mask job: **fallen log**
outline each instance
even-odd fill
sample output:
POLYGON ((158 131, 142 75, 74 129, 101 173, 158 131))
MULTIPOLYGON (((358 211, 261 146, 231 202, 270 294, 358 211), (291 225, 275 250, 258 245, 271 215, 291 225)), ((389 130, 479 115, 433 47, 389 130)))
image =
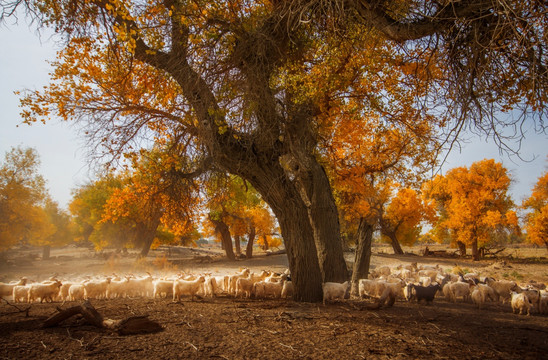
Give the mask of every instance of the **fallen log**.
POLYGON ((110 324, 106 321, 111 319, 105 320, 105 326, 112 329, 116 331, 121 335, 129 335, 158 332, 163 330, 162 326, 155 322, 148 319, 148 315, 142 316, 136 316, 128 318, 124 320, 119 321, 115 321, 110 324))
POLYGON ((76 315, 82 315, 85 320, 90 324, 99 328, 104 328, 116 331, 121 335, 130 335, 137 334, 158 332, 163 330, 163 327, 158 323, 148 319, 148 315, 131 317, 123 320, 103 319, 103 316, 97 312, 97 311, 87 299, 82 304, 68 308, 64 310, 58 309, 58 313, 53 315, 46 319, 42 325, 43 328, 58 326, 62 322, 76 315))

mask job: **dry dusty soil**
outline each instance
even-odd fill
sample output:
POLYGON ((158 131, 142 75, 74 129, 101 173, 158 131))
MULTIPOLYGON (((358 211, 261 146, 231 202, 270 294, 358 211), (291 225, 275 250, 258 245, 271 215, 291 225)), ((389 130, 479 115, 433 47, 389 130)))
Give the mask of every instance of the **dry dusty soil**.
MULTIPOLYGON (((330 304, 297 303, 290 300, 247 300, 222 297, 193 300, 188 299, 175 303, 168 299, 141 299, 92 300, 92 304, 105 318, 122 319, 143 314, 162 325, 163 330, 158 333, 122 336, 112 330, 94 328, 78 316, 70 318, 56 327, 43 329, 42 324, 47 317, 69 307, 75 303, 16 304, 17 308, 3 301, 0 305, 0 357, 10 359, 308 359, 548 359, 548 317, 541 315, 522 316, 513 314, 509 305, 489 303, 482 311, 468 303, 451 303, 439 298, 431 305, 397 301, 393 307, 372 310, 373 303, 367 300, 353 299, 330 304)), ((204 262, 194 256, 183 262, 185 270, 221 272, 237 270, 241 265, 256 269, 267 268, 280 269, 287 265, 285 255, 273 255, 230 263, 219 261, 204 262)), ((50 260, 50 272, 54 267, 61 278, 70 266, 78 265, 80 272, 95 270, 106 272, 105 262, 66 257, 50 260)), ((37 278, 46 277, 45 261, 34 261, 26 266, 5 266, 0 268, 1 275, 30 274, 33 270, 37 278)), ((416 261, 454 265, 455 260, 408 257, 393 257, 385 255, 373 257, 373 265, 416 261)), ((537 279, 543 280, 548 271, 548 264, 535 262, 537 279)), ((473 268, 477 266, 487 267, 490 263, 473 263, 459 264, 473 268)), ((512 273, 519 264, 512 268, 498 270, 512 273)), ((528 269, 519 267, 519 271, 527 274, 528 269)))

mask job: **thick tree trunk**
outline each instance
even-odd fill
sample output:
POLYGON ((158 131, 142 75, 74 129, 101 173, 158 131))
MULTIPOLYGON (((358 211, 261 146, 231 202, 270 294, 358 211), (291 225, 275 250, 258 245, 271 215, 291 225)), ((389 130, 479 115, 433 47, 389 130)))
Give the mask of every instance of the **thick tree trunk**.
POLYGON ((294 287, 294 292, 293 299, 297 301, 310 302, 318 302, 323 299, 322 284, 322 276, 319 265, 317 255, 312 229, 308 217, 307 211, 300 198, 287 199, 294 204, 298 204, 302 206, 294 206, 288 203, 284 208, 284 212, 277 215, 285 245, 287 252, 289 267, 294 287))
POLYGON ((478 249, 478 245, 477 240, 476 238, 472 243, 471 247, 472 253, 472 257, 474 261, 476 261, 480 260, 480 253, 478 249))
POLYGON ((227 224, 220 220, 215 220, 210 217, 210 221, 215 225, 215 231, 221 235, 221 239, 226 255, 229 260, 235 260, 235 256, 232 243, 232 238, 227 224))
POLYGON ((160 223, 160 218, 151 220, 148 224, 142 223, 138 225, 137 230, 137 242, 143 245, 139 256, 141 258, 145 258, 148 254, 151 246, 156 236, 157 229, 160 223))
POLYGON ((241 254, 241 249, 240 236, 238 235, 237 234, 234 238, 235 247, 235 251, 238 256, 241 254))
POLYGON ((256 234, 256 230, 254 226, 250 226, 249 229, 248 238, 248 242, 246 248, 246 257, 247 259, 251 259, 252 258, 253 250, 253 245, 256 234))
POLYGON ((352 295, 358 296, 358 283, 360 279, 368 278, 370 263, 372 238, 374 227, 364 218, 361 217, 357 234, 357 244, 356 248, 351 283, 352 281, 351 292, 352 295))
POLYGON ((341 283, 348 280, 349 274, 343 251, 338 212, 327 175, 323 167, 314 159, 312 159, 308 189, 310 205, 309 210, 310 221, 313 228, 316 245, 318 253, 318 259, 324 282, 337 282, 341 283))
POLYGON ((466 246, 463 242, 459 241, 457 241, 457 246, 459 250, 461 256, 466 256, 466 246))
POLYGON ((394 253, 394 254, 401 255, 405 254, 404 253, 402 248, 394 233, 391 233, 387 236, 390 238, 392 249, 393 247, 394 253))
POLYGON ((262 236, 263 242, 263 250, 265 251, 269 250, 269 245, 267 239, 268 238, 264 235, 262 236))
POLYGON ((42 260, 48 260, 50 257, 50 253, 51 249, 50 245, 44 245, 42 251, 42 260))
POLYGON ((323 297, 322 288, 322 276, 319 265, 314 235, 309 217, 308 210, 293 182, 289 179, 281 165, 276 161, 268 162, 262 166, 238 168, 240 170, 251 171, 251 173, 241 174, 254 186, 271 208, 278 220, 288 257, 288 263, 294 289, 293 300, 305 302, 321 302, 323 297))

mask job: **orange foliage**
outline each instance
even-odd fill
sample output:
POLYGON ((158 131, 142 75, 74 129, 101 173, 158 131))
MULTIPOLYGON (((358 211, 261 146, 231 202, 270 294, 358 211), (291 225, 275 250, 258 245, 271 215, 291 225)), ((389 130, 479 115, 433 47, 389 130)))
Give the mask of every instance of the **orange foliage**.
POLYGON ((540 176, 532 191, 531 196, 523 202, 522 207, 531 211, 526 214, 526 222, 527 238, 533 243, 542 246, 548 246, 548 172, 546 172, 540 176))
MULTIPOLYGON (((243 237, 253 231, 255 235, 261 238, 265 235, 269 240, 269 244, 275 241, 271 235, 277 231, 275 219, 256 191, 251 185, 246 183, 239 177, 218 175, 211 178, 207 185, 208 193, 208 203, 207 208, 208 214, 218 220, 221 220, 227 224, 233 236, 239 236, 243 237)), ((209 233, 213 235, 220 235, 215 233, 213 223, 206 221, 204 226, 209 229, 209 233)))
POLYGON ((384 231, 381 227, 381 234, 393 233, 401 244, 411 246, 418 240, 422 228, 420 225, 424 220, 433 218, 434 209, 421 199, 421 195, 414 190, 409 188, 400 188, 395 196, 391 200, 386 209, 381 220, 381 226, 385 228, 384 231))
MULTIPOLYGON (((183 168, 182 160, 167 154, 156 151, 147 152, 142 150, 139 156, 133 159, 133 170, 127 173, 122 187, 114 190, 106 202, 101 222, 115 222, 123 219, 138 224, 143 224, 157 228, 160 224, 179 239, 184 238, 188 244, 200 238, 196 231, 199 203, 199 198, 191 182, 187 182, 176 175, 170 175, 172 170, 183 168)), ((158 237, 153 245, 157 247, 160 243, 175 242, 167 236, 158 237)))
POLYGON ((435 200, 437 205, 439 218, 434 225, 434 234, 449 234, 452 240, 460 242, 470 246, 483 246, 493 241, 495 231, 501 227, 511 231, 517 231, 517 218, 512 209, 514 204, 507 194, 511 181, 506 169, 502 165, 491 159, 486 159, 472 164, 470 168, 460 167, 452 169, 444 176, 439 176, 424 186, 428 197, 435 200))

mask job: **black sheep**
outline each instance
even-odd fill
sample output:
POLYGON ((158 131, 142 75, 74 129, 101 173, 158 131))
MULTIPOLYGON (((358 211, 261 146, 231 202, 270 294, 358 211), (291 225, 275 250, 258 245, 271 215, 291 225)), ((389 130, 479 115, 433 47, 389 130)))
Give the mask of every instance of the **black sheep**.
POLYGON ((431 303, 433 301, 437 291, 441 291, 441 287, 439 284, 426 286, 414 285, 415 284, 412 285, 413 291, 413 296, 419 303, 423 298, 427 303, 431 303))

